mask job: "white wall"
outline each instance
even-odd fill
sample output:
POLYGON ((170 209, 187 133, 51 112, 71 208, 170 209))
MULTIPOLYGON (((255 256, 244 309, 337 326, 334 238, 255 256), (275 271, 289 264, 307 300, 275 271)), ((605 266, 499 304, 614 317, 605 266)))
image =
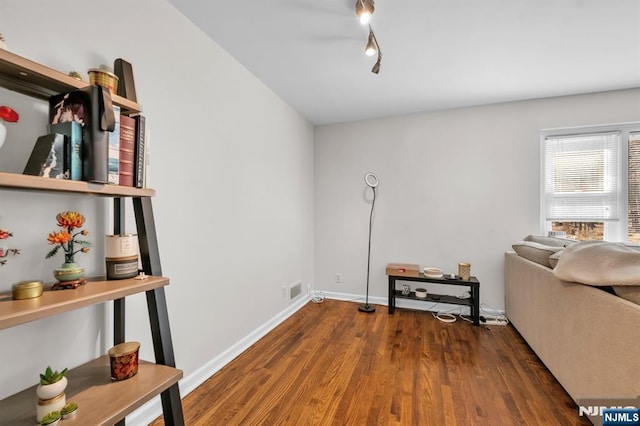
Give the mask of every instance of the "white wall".
MULTIPOLYGON (((176 361, 187 377, 289 307, 281 287, 301 280, 305 286, 312 284, 313 216, 313 127, 164 0, 95 2, 3 0, 0 4, 0 29, 11 51, 61 71, 79 70, 84 76, 87 69, 122 57, 133 64, 137 94, 151 129, 150 186, 158 191, 153 201, 164 275, 172 279, 167 294, 176 361)), ((78 365, 108 350, 108 307, 99 306, 0 331, 0 399, 35 383, 39 372, 49 364, 59 369, 78 365)), ((0 194, 0 228, 9 228, 16 234, 10 241, 24 251, 0 270, 0 291, 10 290, 12 284, 22 279, 52 280, 51 272, 63 259, 43 260, 48 250, 46 235, 55 229, 55 213, 72 208, 84 212, 95 250, 79 258, 90 274, 104 273, 102 235, 110 233, 108 216, 111 201, 2 190, 0 194)), ((9 126, 9 139, 0 152, 0 171, 21 172, 37 136, 45 133, 46 105, 2 89, 0 104, 13 106, 22 114, 19 124, 9 126)), ((145 298, 140 295, 127 299, 127 339, 142 341, 141 356, 153 360, 145 298)))
MULTIPOLYGON (((504 310, 503 253, 516 241, 539 230, 539 129, 640 120, 640 89, 624 91, 501 104, 318 127, 315 131, 314 169, 315 173, 315 288, 331 292, 363 295, 366 287, 367 240, 371 193, 367 191, 362 176, 368 171, 376 171, 380 180, 372 237, 370 295, 386 299, 387 284, 384 266, 390 262, 418 263, 421 267, 436 266, 455 273, 459 261, 471 262, 471 272, 481 281, 481 303, 489 308, 504 310), (342 285, 335 282, 335 273, 342 273, 342 285)), ((449 289, 457 294, 466 289, 449 289)), ((429 285, 432 292, 441 290, 429 285)))

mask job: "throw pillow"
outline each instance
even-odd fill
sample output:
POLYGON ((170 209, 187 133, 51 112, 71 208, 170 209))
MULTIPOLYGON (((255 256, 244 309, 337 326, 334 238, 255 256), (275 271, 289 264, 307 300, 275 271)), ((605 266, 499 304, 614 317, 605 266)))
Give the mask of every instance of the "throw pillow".
POLYGON ((553 271, 554 275, 561 280, 599 286, 609 285, 614 286, 640 286, 640 252, 622 244, 602 241, 584 241, 566 248, 553 271))
POLYGON ((561 247, 567 247, 571 245, 575 244, 579 241, 565 238, 550 237, 535 235, 529 235, 524 238, 525 241, 530 241, 546 245, 546 246, 561 247))
POLYGON ((527 259, 544 266, 551 268, 549 257, 556 252, 564 250, 564 247, 558 247, 548 246, 540 243, 529 241, 519 241, 512 245, 513 250, 520 256, 527 259))

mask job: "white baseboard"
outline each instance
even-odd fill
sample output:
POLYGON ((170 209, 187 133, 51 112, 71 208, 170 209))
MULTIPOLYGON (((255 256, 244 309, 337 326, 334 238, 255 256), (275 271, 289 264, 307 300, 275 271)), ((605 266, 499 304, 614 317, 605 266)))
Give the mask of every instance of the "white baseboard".
MULTIPOLYGON (((439 303, 405 299, 396 299, 396 308, 403 308, 442 313, 447 312, 468 315, 469 313, 469 308, 464 306, 459 306, 448 304, 443 304, 439 303)), ((348 301, 365 303, 365 296, 345 293, 331 292, 324 292, 325 297, 329 299, 348 301)), ((388 306, 388 297, 375 297, 369 296, 369 303, 377 305, 388 306)))
MULTIPOLYGON (((187 395, 235 358, 300 309, 310 300, 310 296, 305 296, 294 302, 285 309, 232 346, 197 370, 182 379, 179 383, 181 397, 187 395)), ((154 421, 158 416, 162 415, 162 408, 159 396, 145 404, 126 418, 127 424, 134 425, 147 425, 154 421)))
MULTIPOLYGON (((410 309, 434 312, 470 315, 470 307, 466 306, 461 306, 450 304, 404 299, 396 299, 396 307, 410 309)), ((332 292, 323 292, 324 296, 329 299, 357 302, 361 303, 365 303, 365 296, 346 293, 332 292)), ((369 296, 369 303, 377 305, 388 306, 388 297, 377 297, 369 296)), ((480 309, 481 314, 486 313, 494 315, 504 315, 505 311, 487 307, 481 304, 480 309)))

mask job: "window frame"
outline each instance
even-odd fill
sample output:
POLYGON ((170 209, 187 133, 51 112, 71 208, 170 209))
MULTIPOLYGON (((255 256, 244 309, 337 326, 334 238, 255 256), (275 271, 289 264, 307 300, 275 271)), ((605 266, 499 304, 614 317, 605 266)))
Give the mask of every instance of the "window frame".
MULTIPOLYGON (((567 137, 612 132, 620 132, 620 142, 618 164, 618 203, 619 219, 615 221, 604 221, 604 240, 629 243, 628 229, 629 209, 628 199, 629 195, 629 176, 628 161, 629 138, 632 133, 640 132, 640 122, 626 122, 614 124, 545 129, 540 131, 540 190, 539 194, 540 206, 540 232, 545 236, 551 229, 551 221, 546 221, 546 196, 545 192, 546 178, 546 139, 552 137, 567 137)), ((566 220, 568 221, 581 222, 578 220, 566 220)), ((592 222, 602 222, 596 220, 592 222)))

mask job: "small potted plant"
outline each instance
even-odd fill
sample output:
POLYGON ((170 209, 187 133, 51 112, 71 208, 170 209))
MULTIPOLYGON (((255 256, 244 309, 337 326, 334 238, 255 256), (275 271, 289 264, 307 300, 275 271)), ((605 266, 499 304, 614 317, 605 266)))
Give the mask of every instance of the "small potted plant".
POLYGON ((78 80, 82 81, 82 79, 81 74, 76 71, 70 71, 68 75, 78 80))
POLYGON ((67 372, 67 368, 66 368, 60 372, 52 370, 50 366, 48 366, 44 373, 40 375, 40 383, 37 388, 36 391, 38 398, 44 400, 48 400, 64 392, 68 382, 65 373, 67 372))
MULTIPOLYGON (((4 265, 7 261, 6 257, 10 254, 16 255, 20 254, 20 250, 16 249, 8 248, 0 245, 0 266, 4 265)), ((7 230, 0 228, 0 240, 6 240, 13 236, 13 234, 7 230)))
POLYGON ((74 402, 69 402, 62 408, 61 413, 62 419, 67 419, 75 416, 77 412, 78 408, 78 404, 74 402))
POLYGON ((57 411, 54 411, 49 413, 43 417, 40 423, 43 426, 54 426, 58 424, 61 418, 61 413, 57 411))
POLYGON ((85 253, 89 251, 90 243, 89 241, 78 239, 78 236, 85 236, 90 233, 86 230, 77 230, 84 225, 85 219, 81 213, 71 211, 60 212, 56 217, 57 223, 61 230, 52 232, 48 235, 47 239, 49 243, 56 246, 45 256, 48 258, 55 256, 61 248, 64 253, 64 262, 61 267, 54 270, 54 274, 55 278, 62 282, 78 280, 84 275, 84 269, 78 266, 75 262, 74 255, 80 252, 85 253))

